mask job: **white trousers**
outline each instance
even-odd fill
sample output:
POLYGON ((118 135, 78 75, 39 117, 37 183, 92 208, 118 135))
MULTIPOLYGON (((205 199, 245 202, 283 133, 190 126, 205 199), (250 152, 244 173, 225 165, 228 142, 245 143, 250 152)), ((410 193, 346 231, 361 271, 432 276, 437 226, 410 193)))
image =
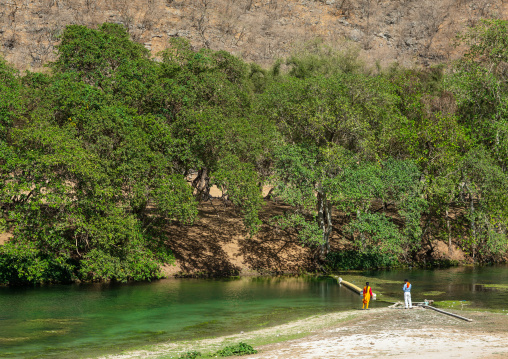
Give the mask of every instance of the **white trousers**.
POLYGON ((409 292, 404 292, 404 296, 405 306, 406 310, 408 308, 412 308, 411 293, 409 292))

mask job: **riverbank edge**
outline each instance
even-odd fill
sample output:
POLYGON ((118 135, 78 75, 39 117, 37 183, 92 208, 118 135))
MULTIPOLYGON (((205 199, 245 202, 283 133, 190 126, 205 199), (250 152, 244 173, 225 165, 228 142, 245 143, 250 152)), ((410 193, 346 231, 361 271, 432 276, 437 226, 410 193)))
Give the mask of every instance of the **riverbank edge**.
MULTIPOLYGON (((198 351, 204 356, 210 355, 227 346, 243 342, 251 345, 256 349, 261 349, 259 355, 263 354, 262 346, 268 346, 306 338, 321 332, 335 328, 339 326, 346 327, 352 327, 365 318, 379 317, 390 315, 394 310, 387 307, 375 308, 368 311, 358 309, 322 314, 295 320, 284 324, 243 333, 186 341, 165 342, 131 349, 122 353, 96 357, 98 359, 127 359, 150 358, 177 358, 190 351, 198 351)), ((464 315, 470 315, 474 316, 487 315, 499 316, 499 318, 505 318, 506 314, 495 311, 475 309, 477 310, 457 311, 464 315)), ((414 310, 420 311, 425 309, 418 308, 414 310)), ((436 329, 440 329, 438 324, 436 329)))
MULTIPOLYGON (((350 310, 316 315, 299 319, 275 326, 247 332, 208 338, 185 341, 166 342, 129 349, 128 351, 117 354, 93 357, 99 359, 117 359, 158 358, 177 358, 188 351, 197 351, 204 355, 213 353, 226 346, 245 342, 251 345, 255 348, 260 346, 288 341, 303 338, 312 334, 316 331, 325 329, 340 324, 354 320, 367 314, 367 311, 355 310, 350 310)), ((390 310, 387 308, 375 308, 372 312, 390 310)))
MULTIPOLYGON (((416 262, 409 265, 400 265, 388 267, 353 269, 341 269, 319 270, 311 271, 305 270, 295 271, 261 270, 243 269, 237 272, 226 274, 219 274, 212 272, 179 272, 165 275, 162 279, 178 278, 194 278, 198 279, 221 278, 249 277, 262 276, 299 276, 303 275, 328 276, 338 273, 359 273, 367 271, 376 270, 412 269, 445 269, 457 267, 483 267, 502 264, 507 264, 508 261, 503 261, 486 264, 452 261, 448 262, 438 261, 435 263, 416 262)), ((164 268, 170 268, 170 265, 164 268)))

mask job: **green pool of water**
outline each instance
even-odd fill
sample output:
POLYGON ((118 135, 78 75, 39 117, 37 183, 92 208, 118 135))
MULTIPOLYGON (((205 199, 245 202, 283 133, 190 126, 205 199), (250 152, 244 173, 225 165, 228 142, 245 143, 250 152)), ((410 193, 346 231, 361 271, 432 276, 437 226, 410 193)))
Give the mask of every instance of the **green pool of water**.
POLYGON ((210 337, 261 328, 320 313, 358 308, 362 304, 359 296, 340 288, 332 278, 303 277, 260 277, 214 280, 186 279, 169 279, 150 283, 122 284, 96 284, 26 288, 0 288, 0 357, 15 358, 79 358, 124 350, 152 342, 210 337))
MULTIPOLYGON (((254 277, 213 280, 191 279, 169 279, 151 283, 58 285, 29 288, 12 288, 0 287, 0 358, 81 358, 119 352, 147 344, 170 340, 194 339, 236 333, 275 325, 296 319, 327 312, 355 309, 361 307, 360 297, 346 289, 339 287, 334 279, 327 277, 254 277)), ((361 287, 366 275, 373 284, 373 290, 386 298, 402 300, 402 280, 407 277, 413 285, 413 302, 428 299, 439 301, 467 301, 467 309, 483 308, 508 313, 508 265, 482 268, 464 267, 441 270, 414 270, 380 271, 340 274, 345 279, 350 279, 361 287)), ((386 306, 387 302, 375 301, 370 306, 386 306)))

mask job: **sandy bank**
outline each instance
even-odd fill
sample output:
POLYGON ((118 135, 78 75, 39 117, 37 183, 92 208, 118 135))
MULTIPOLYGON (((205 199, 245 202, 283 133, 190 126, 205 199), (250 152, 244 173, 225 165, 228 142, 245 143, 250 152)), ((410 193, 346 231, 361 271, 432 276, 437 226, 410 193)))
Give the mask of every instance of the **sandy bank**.
POLYGON ((12 236, 12 234, 10 233, 0 233, 0 245, 2 245, 9 240, 12 236))
POLYGON ((462 321, 428 310, 421 309, 407 310, 381 308, 367 311, 356 310, 316 316, 278 326, 245 333, 190 342, 165 343, 118 355, 103 357, 111 359, 150 358, 178 358, 180 354, 190 350, 197 350, 204 354, 213 352, 225 346, 242 341, 253 345, 260 353, 242 357, 254 359, 289 358, 428 358, 508 358, 508 315, 482 312, 456 312, 473 319, 472 323, 462 321))

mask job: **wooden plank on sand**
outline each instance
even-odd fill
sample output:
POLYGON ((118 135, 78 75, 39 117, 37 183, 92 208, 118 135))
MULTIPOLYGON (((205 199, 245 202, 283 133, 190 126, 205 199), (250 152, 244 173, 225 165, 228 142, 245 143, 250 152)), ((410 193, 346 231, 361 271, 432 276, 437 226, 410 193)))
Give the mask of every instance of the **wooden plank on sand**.
MULTIPOLYGON (((342 285, 343 285, 347 288, 360 295, 363 295, 363 289, 349 282, 344 280, 340 277, 336 276, 332 276, 337 279, 339 284, 342 285)), ((376 295, 377 294, 373 293, 373 297, 372 299, 376 300, 376 295)))
POLYGON ((471 322, 474 320, 467 318, 466 318, 453 313, 447 312, 443 310, 431 306, 425 305, 423 305, 424 308, 428 308, 443 314, 445 314, 459 319, 471 322))

